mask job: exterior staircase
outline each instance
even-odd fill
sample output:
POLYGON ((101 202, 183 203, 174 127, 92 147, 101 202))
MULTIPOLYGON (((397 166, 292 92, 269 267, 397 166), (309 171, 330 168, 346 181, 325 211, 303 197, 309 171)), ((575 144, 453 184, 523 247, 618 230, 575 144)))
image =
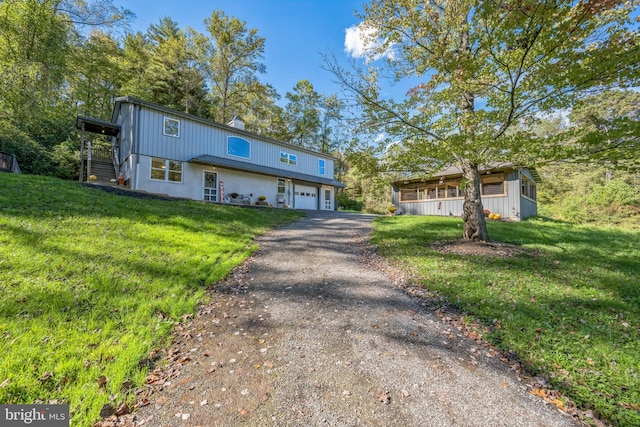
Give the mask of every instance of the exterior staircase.
POLYGON ((107 183, 113 182, 116 178, 113 162, 109 159, 93 158, 91 162, 91 175, 95 175, 97 178, 96 182, 107 183))
POLYGON ((94 175, 97 179, 93 182, 106 183, 112 183, 117 179, 113 161, 111 157, 111 150, 107 147, 95 147, 91 149, 92 154, 91 167, 91 172, 88 174, 88 157, 86 153, 83 158, 84 170, 82 181, 90 181, 89 176, 94 175))

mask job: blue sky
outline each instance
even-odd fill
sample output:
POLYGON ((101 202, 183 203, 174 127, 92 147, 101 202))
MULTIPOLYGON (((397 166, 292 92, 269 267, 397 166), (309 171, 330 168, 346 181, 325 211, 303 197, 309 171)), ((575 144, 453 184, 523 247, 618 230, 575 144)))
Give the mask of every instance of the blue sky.
POLYGON ((158 23, 162 17, 169 16, 184 29, 188 26, 206 34, 203 21, 213 10, 220 9, 228 16, 233 16, 246 22, 247 28, 256 28, 259 35, 266 39, 266 46, 263 61, 267 68, 267 74, 259 76, 262 82, 272 84, 283 98, 286 92, 290 92, 298 81, 305 79, 310 81, 317 92, 328 95, 340 92, 340 87, 332 82, 333 78, 331 74, 321 68, 322 60, 320 54, 332 52, 340 59, 347 60, 349 56, 359 54, 358 35, 346 29, 355 27, 359 22, 354 13, 356 9, 360 11, 363 0, 176 0, 114 0, 114 4, 131 10, 136 16, 131 29, 144 32, 150 24, 158 23), (349 33, 349 53, 345 49, 345 38, 349 33))

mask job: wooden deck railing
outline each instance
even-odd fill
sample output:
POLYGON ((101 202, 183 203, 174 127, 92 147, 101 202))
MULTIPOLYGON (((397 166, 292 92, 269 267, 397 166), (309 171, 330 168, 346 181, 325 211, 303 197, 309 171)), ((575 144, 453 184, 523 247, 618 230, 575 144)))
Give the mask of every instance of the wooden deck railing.
MULTIPOLYGON (((92 146, 91 149, 91 153, 92 159, 104 159, 111 160, 112 158, 112 151, 111 147, 103 147, 97 146, 99 147, 92 146)), ((84 156, 85 160, 87 157, 87 151, 85 151, 84 156)))

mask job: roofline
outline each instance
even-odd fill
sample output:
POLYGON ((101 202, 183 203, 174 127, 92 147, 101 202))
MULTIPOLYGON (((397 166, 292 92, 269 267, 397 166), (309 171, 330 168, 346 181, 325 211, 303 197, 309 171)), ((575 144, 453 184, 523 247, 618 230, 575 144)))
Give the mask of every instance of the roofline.
POLYGON ((76 118, 76 123, 75 125, 77 129, 81 129, 85 128, 86 131, 105 135, 110 136, 115 136, 119 133, 121 128, 119 124, 96 118, 86 116, 78 115, 76 118))
MULTIPOLYGON (((394 181, 390 184, 395 185, 402 185, 406 182, 407 183, 425 182, 436 181, 442 177, 454 178, 461 177, 463 174, 461 169, 456 166, 451 166, 432 174, 425 178, 407 178, 394 181)), ((479 172, 480 174, 488 172, 496 172, 515 171, 519 169, 527 169, 529 172, 536 182, 540 182, 541 178, 536 169, 532 167, 518 166, 508 163, 496 163, 490 166, 479 165, 479 172)))
POLYGON ((204 154, 193 158, 188 161, 190 163, 205 165, 214 166, 236 170, 292 179, 296 181, 300 181, 314 184, 327 185, 340 188, 345 188, 344 184, 334 179, 309 175, 261 165, 210 155, 204 154))
MULTIPOLYGON (((198 122, 225 130, 235 132, 239 134, 275 144, 289 149, 293 149, 329 159, 338 160, 335 156, 290 144, 240 129, 225 124, 202 118, 154 103, 130 96, 123 96, 115 99, 115 105, 113 111, 114 116, 121 103, 129 103, 153 109, 186 119, 198 122)), ((112 120, 115 118, 112 115, 112 120)))

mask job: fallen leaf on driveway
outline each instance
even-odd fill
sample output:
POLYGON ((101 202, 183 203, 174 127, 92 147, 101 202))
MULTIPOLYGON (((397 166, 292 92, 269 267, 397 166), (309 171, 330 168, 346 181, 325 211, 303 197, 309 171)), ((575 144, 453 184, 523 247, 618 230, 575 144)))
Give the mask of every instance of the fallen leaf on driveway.
POLYGON ((380 391, 377 397, 379 401, 385 404, 390 404, 391 402, 391 398, 388 391, 380 391))

